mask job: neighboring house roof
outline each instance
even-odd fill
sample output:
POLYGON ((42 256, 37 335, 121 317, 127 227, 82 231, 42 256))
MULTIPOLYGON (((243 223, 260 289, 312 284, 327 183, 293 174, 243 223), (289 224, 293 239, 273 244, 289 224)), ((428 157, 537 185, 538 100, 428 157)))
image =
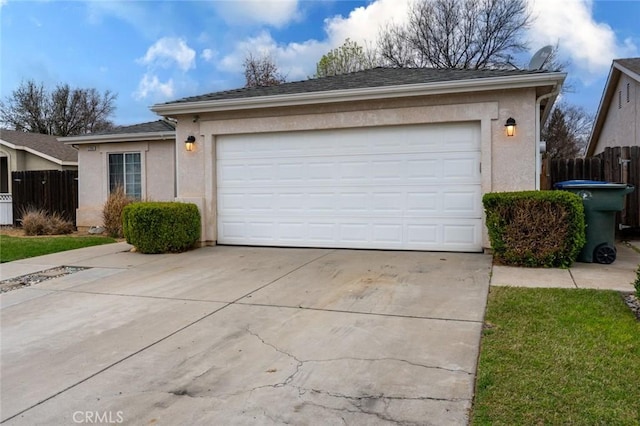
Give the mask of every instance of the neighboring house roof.
POLYGON ((16 150, 22 150, 60 165, 77 166, 78 153, 76 149, 59 142, 56 136, 19 131, 0 129, 0 144, 16 150))
POLYGON ((622 74, 625 74, 636 81, 640 84, 640 57, 636 58, 615 59, 612 63, 611 68, 603 93, 587 148, 586 156, 592 156, 594 153, 610 107, 618 83, 622 74))
POLYGON ((405 96, 415 96, 429 94, 453 93, 521 87, 528 87, 548 85, 561 85, 567 74, 542 71, 514 70, 478 70, 456 69, 406 68, 376 68, 353 73, 286 83, 274 86, 236 89, 189 97, 170 102, 155 105, 150 108, 160 114, 182 114, 262 107, 295 105, 405 96))
POLYGON ((155 121, 125 126, 116 127, 108 131, 71 137, 60 138, 59 140, 69 145, 114 142, 125 142, 175 139, 175 123, 167 120, 159 120, 155 121))

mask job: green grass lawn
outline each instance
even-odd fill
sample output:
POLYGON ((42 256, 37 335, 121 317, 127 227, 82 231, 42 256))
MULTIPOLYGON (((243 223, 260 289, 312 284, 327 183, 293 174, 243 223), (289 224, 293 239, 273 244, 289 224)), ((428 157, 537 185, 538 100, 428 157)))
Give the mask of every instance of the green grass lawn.
POLYGON ((476 396, 472 417, 472 425, 640 425, 640 324, 617 292, 569 289, 533 289, 502 287, 492 287, 485 320, 476 386, 476 396))
POLYGON ((64 236, 28 238, 24 237, 16 237, 4 235, 0 235, 0 262, 7 262, 37 256, 90 246, 112 243, 116 241, 112 238, 99 236, 86 236, 78 237, 64 236))

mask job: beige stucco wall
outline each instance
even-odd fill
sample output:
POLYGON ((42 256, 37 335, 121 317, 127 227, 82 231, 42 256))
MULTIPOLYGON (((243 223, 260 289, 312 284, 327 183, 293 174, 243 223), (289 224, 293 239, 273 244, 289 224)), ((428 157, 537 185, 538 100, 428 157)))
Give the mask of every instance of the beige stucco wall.
POLYGON ((603 152, 606 147, 626 146, 640 146, 640 83, 624 74, 623 73, 616 87, 595 149, 594 154, 603 152), (627 101, 627 85, 629 85, 629 98, 627 101))
MULTIPOLYGON (((213 243, 217 240, 216 207, 216 165, 215 150, 216 137, 221 135, 295 131, 320 129, 472 121, 479 122, 481 127, 482 188, 483 192, 535 189, 537 174, 536 168, 535 113, 536 94, 535 89, 515 89, 510 91, 488 92, 441 96, 433 96, 301 107, 279 108, 218 113, 200 114, 196 122, 192 115, 179 116, 176 135, 177 153, 177 200, 196 203, 200 207, 203 218, 202 235, 207 242, 213 243), (504 123, 510 116, 517 120, 517 128, 515 137, 506 137, 504 123), (197 140, 194 152, 184 151, 183 142, 189 135, 195 135, 197 140)), ((490 246, 485 235, 485 247, 490 246)))
POLYGON ((175 197, 175 156, 174 152, 175 142, 171 140, 161 141, 129 142, 125 143, 108 143, 89 145, 80 145, 78 158, 79 166, 79 204, 76 225, 81 228, 102 225, 102 208, 109 194, 108 181, 108 153, 140 152, 142 165, 142 197, 147 200, 162 201, 173 201, 175 197))

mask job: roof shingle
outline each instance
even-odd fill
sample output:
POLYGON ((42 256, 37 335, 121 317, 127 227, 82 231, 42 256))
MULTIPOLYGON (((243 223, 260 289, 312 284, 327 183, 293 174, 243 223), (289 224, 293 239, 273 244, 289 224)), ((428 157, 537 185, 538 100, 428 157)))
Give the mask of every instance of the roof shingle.
POLYGON ((174 132, 176 127, 174 123, 166 120, 159 120, 155 121, 125 126, 119 126, 107 131, 91 134, 94 135, 111 135, 126 134, 143 133, 166 132, 174 132))
POLYGON ((512 70, 488 70, 414 68, 385 68, 379 67, 377 68, 339 75, 285 83, 273 86, 235 89, 188 97, 165 103, 163 105, 192 102, 246 98, 266 96, 287 95, 302 93, 331 91, 425 83, 500 77, 516 76, 543 73, 548 71, 512 70))
POLYGON ((613 61, 617 63, 618 63, 628 69, 635 73, 640 75, 640 57, 636 57, 638 58, 631 58, 617 59, 613 61))
POLYGON ((68 162, 77 162, 78 156, 77 150, 70 146, 68 146, 58 140, 56 136, 18 131, 0 129, 0 139, 13 145, 26 147, 61 161, 68 162))

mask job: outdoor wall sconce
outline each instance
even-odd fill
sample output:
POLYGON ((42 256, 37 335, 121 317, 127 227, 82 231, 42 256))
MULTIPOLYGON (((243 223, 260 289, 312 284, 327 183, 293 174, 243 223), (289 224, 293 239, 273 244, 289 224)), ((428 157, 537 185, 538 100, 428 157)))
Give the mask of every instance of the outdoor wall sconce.
POLYGON ((190 152, 193 151, 195 142, 196 141, 195 136, 191 135, 190 137, 189 135, 185 142, 185 149, 190 152))
POLYGON ((515 132, 516 122, 514 118, 510 117, 509 117, 505 123, 506 133, 508 137, 514 136, 515 132))

